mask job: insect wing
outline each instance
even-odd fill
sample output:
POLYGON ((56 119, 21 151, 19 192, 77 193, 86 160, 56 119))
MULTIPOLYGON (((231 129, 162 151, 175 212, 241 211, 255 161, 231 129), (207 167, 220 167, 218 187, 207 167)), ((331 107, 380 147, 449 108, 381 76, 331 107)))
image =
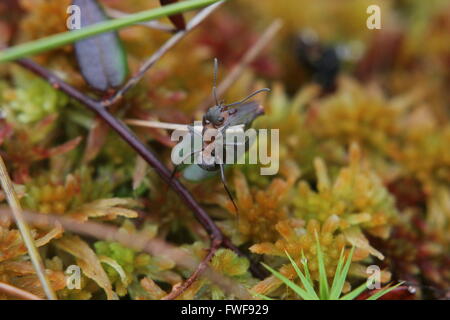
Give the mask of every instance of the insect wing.
POLYGON ((254 119, 263 114, 264 114, 264 110, 262 106, 258 103, 254 101, 249 101, 251 102, 244 103, 240 105, 234 109, 229 110, 230 114, 224 123, 224 127, 227 128, 237 125, 244 124, 242 125, 246 126, 250 125, 254 119))

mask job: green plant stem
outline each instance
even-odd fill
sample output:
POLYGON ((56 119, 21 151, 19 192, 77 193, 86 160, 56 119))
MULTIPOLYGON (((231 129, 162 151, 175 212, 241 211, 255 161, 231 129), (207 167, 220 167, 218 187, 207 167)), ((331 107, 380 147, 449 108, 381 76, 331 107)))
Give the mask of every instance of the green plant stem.
POLYGON ((2 187, 6 195, 7 201, 10 207, 24 243, 28 251, 28 253, 35 269, 37 275, 41 283, 46 296, 51 300, 56 300, 56 296, 45 273, 45 269, 43 263, 33 239, 28 226, 24 219, 21 206, 14 191, 13 186, 2 157, 0 155, 0 179, 2 187))
POLYGON ((121 28, 145 21, 152 20, 203 7, 219 1, 217 0, 192 0, 190 1, 184 1, 173 4, 128 15, 122 18, 107 21, 90 26, 85 27, 81 29, 57 34, 30 42, 15 46, 0 52, 0 63, 11 61, 31 55, 36 54, 78 41, 82 39, 106 32, 117 30, 121 28))

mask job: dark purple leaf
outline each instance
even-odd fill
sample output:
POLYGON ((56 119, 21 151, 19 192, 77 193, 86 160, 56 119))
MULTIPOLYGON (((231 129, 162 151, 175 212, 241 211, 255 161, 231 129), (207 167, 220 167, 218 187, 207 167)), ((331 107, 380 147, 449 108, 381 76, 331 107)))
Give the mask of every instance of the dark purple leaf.
MULTIPOLYGON (((75 50, 78 63, 82 74, 87 83, 94 88, 98 90, 103 91, 120 86, 124 81, 128 72, 128 68, 126 54, 123 47, 117 32, 108 32, 79 41, 75 43, 75 50)), ((101 7, 96 0, 73 0, 72 4, 80 7, 81 11, 81 28, 107 20, 108 18, 101 7)))

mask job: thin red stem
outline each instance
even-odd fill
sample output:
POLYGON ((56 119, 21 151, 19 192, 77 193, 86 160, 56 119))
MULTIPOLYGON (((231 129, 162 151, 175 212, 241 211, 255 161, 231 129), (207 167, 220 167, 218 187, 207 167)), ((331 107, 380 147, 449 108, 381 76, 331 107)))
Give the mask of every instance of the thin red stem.
POLYGON ((192 285, 205 270, 216 252, 222 243, 217 241, 212 241, 209 251, 205 258, 198 265, 196 270, 192 273, 190 277, 184 281, 185 282, 173 290, 173 291, 163 298, 163 300, 174 300, 179 296, 192 285))
POLYGON ((39 297, 29 292, 3 282, 0 282, 0 291, 2 291, 8 295, 27 300, 44 300, 39 297))

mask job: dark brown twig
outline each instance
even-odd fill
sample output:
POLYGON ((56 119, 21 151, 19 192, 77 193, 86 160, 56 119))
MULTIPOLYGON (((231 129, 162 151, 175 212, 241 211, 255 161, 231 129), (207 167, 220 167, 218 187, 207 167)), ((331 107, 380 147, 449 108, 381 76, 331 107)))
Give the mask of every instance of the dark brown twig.
POLYGON ((0 282, 0 291, 4 292, 8 295, 27 300, 42 300, 41 298, 29 292, 3 282, 0 282))
POLYGON ((187 280, 183 281, 185 282, 173 290, 168 295, 163 298, 163 300, 174 300, 179 296, 195 282, 198 278, 205 270, 216 252, 221 245, 221 242, 213 241, 208 253, 205 257, 199 264, 196 269, 187 280))

